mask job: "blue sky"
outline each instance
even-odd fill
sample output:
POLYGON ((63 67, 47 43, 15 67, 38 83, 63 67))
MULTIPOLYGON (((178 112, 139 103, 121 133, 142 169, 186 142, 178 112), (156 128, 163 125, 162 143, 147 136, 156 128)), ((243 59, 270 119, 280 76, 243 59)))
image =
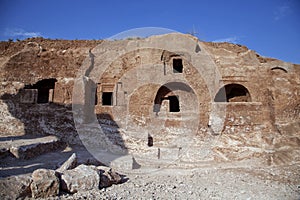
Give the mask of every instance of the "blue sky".
POLYGON ((289 62, 300 63, 300 0, 249 0, 245 1, 237 0, 222 0, 192 1, 174 0, 170 1, 142 0, 135 1, 125 0, 31 0, 0 0, 0 40, 17 39, 39 36, 46 38, 73 39, 104 39, 126 30, 141 27, 162 27, 172 29, 184 33, 196 31, 199 39, 206 41, 226 41, 244 45, 264 56, 277 58, 289 62))

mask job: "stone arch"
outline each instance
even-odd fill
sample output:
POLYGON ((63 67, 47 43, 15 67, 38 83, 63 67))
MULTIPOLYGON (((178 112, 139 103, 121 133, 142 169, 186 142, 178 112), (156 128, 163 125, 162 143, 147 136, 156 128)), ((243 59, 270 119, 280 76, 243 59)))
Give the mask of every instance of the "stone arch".
POLYGON ((154 102, 153 112, 155 112, 158 114, 161 108, 162 104, 164 100, 168 100, 169 102, 169 112, 180 112, 180 100, 178 94, 177 96, 175 90, 179 90, 194 94, 195 94, 192 88, 188 85, 184 83, 180 82, 170 82, 161 86, 158 90, 155 97, 154 102))
POLYGON ((248 89, 244 86, 240 84, 236 84, 232 83, 233 84, 228 84, 224 86, 219 90, 214 99, 215 102, 251 102, 251 96, 248 89))

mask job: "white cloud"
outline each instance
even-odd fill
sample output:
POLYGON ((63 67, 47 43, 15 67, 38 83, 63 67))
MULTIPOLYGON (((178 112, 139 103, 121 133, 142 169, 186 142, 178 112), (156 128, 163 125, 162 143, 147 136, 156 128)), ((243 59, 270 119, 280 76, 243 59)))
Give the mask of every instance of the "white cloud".
POLYGON ((23 29, 18 28, 12 29, 6 28, 8 29, 5 29, 4 35, 10 37, 18 37, 22 38, 35 37, 40 37, 43 35, 39 32, 28 32, 23 29))
POLYGON ((276 20, 276 21, 281 19, 288 15, 291 11, 291 10, 290 6, 286 5, 281 6, 277 7, 274 13, 275 15, 274 20, 276 20))
POLYGON ((219 39, 212 41, 213 42, 222 42, 237 43, 238 41, 238 37, 234 36, 235 37, 231 37, 219 39))

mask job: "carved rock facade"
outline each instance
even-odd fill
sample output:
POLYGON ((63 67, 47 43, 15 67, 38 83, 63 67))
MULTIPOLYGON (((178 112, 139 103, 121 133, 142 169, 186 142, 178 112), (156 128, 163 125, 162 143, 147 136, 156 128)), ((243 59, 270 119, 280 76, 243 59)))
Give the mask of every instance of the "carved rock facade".
MULTIPOLYGON (((241 160, 251 158, 261 158, 265 164, 275 164, 296 162, 299 158, 300 134, 300 66, 274 59, 262 57, 247 47, 235 44, 202 42, 188 35, 169 34, 142 39, 115 41, 76 41, 48 40, 40 38, 30 39, 19 42, 1 42, 0 69, 1 119, 0 130, 3 135, 56 135, 70 144, 79 144, 87 142, 79 139, 75 125, 87 124, 99 121, 104 135, 101 141, 112 151, 138 153, 142 156, 138 162, 143 163, 143 157, 154 161, 169 160, 179 160, 183 163, 199 161, 220 161, 241 160), (73 117, 72 106, 79 106, 80 115, 73 117), (179 41, 185 41, 186 49, 182 49, 179 41), (163 48, 165 44, 169 48, 163 48)), ((85 133, 90 140, 100 130, 87 127, 85 133)))

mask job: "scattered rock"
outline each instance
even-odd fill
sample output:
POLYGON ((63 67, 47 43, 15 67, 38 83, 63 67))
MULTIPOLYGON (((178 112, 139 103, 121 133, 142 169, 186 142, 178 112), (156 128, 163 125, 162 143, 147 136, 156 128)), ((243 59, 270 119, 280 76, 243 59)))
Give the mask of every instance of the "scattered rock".
POLYGON ((70 193, 75 193, 78 191, 90 190, 95 189, 99 189, 99 187, 100 177, 97 168, 94 166, 80 165, 74 169, 65 171, 62 175, 61 178, 61 184, 62 190, 63 190, 70 193))
POLYGON ((2 179, 0 179, 0 199, 16 199, 20 198, 31 197, 31 190, 30 188, 31 178, 30 174, 25 174, 23 175, 13 176, 2 179))
POLYGON ((60 173, 62 173, 67 170, 74 169, 77 165, 77 158, 76 153, 73 153, 69 158, 69 159, 62 164, 56 171, 60 173))
POLYGON ((32 175, 32 182, 30 186, 32 193, 32 197, 35 198, 44 198, 57 196, 59 193, 59 186, 60 184, 58 176, 57 178, 57 174, 54 170, 42 169, 37 169, 39 170, 35 170, 32 175))
POLYGON ((114 184, 117 184, 122 182, 122 178, 121 175, 116 172, 112 169, 108 167, 102 166, 98 166, 97 169, 99 170, 100 174, 100 188, 104 188, 109 187, 114 184))
POLYGON ((117 184, 122 182, 122 177, 119 175, 121 174, 119 174, 112 169, 111 168, 108 172, 109 176, 110 174, 112 184, 117 184))

